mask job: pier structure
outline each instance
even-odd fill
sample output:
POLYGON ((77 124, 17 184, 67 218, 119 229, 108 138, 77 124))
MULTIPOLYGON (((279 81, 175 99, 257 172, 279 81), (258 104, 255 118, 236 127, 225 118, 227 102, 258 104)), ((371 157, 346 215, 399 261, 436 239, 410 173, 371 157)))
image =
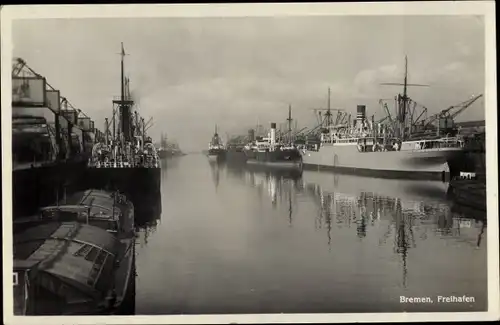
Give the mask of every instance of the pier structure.
POLYGON ((102 132, 96 128, 93 120, 80 109, 74 107, 66 97, 62 96, 60 91, 49 84, 46 78, 35 71, 21 58, 14 58, 12 70, 12 103, 13 137, 20 140, 19 146, 15 145, 13 151, 15 158, 21 158, 18 160, 14 159, 14 168, 23 168, 23 164, 36 165, 58 160, 82 159, 85 154, 90 155, 91 141, 102 136, 102 132), (26 139, 27 133, 36 138, 45 138, 51 145, 45 145, 41 141, 36 142, 35 147, 25 147, 26 139))
POLYGON ((36 72, 21 58, 14 58, 12 66, 12 130, 13 184, 13 213, 15 217, 34 213, 41 205, 51 203, 65 188, 77 186, 92 148, 95 139, 102 137, 102 132, 95 128, 94 121, 80 109, 75 108, 66 97, 61 96, 61 91, 48 83, 47 78, 36 72))

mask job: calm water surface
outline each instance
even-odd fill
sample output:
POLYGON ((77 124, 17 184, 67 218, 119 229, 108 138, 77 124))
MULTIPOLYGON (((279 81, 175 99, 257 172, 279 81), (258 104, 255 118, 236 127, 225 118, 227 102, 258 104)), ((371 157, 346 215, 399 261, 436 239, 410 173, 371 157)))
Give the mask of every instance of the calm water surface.
POLYGON ((445 198, 446 184, 426 182, 376 179, 305 171, 301 178, 251 171, 240 168, 210 164, 203 155, 189 155, 168 161, 163 171, 160 219, 140 231, 137 247, 136 314, 278 313, 440 311, 478 311, 487 309, 486 230, 481 218, 471 211, 457 211, 445 198), (476 303, 437 303, 439 296, 473 296, 476 303), (431 297, 433 304, 400 304, 400 297, 431 297))

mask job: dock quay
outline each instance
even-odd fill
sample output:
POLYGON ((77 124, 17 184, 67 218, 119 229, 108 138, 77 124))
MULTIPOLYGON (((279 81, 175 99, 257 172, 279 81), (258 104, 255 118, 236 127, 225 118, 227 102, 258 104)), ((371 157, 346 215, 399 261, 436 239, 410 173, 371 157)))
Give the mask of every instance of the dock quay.
MULTIPOLYGON (((470 133, 466 133, 464 150, 465 156, 460 167, 462 171, 460 176, 456 177, 450 181, 450 192, 457 205, 467 206, 480 211, 486 211, 486 160, 485 137, 485 131, 473 129, 470 133)), ((480 125, 480 122, 471 122, 470 124, 475 126, 480 125)))
POLYGON ((36 212, 38 208, 54 201, 65 191, 70 192, 82 185, 80 182, 84 177, 86 165, 86 161, 82 160, 67 160, 54 162, 24 165, 15 167, 13 171, 12 182, 13 180, 13 213, 14 217, 30 215, 36 212))
POLYGON ((471 207, 477 210, 486 211, 486 185, 485 181, 480 180, 476 179, 455 179, 450 182, 450 192, 454 200, 457 204, 466 206, 471 207))
POLYGON ((21 58, 14 58, 12 70, 12 145, 13 167, 13 213, 14 217, 32 214, 41 206, 55 200, 58 194, 63 192, 63 186, 68 190, 75 186, 82 177, 95 140, 102 138, 102 132, 95 128, 94 121, 81 110, 76 108, 67 98, 61 95, 60 91, 52 86, 45 77, 35 71, 21 58))

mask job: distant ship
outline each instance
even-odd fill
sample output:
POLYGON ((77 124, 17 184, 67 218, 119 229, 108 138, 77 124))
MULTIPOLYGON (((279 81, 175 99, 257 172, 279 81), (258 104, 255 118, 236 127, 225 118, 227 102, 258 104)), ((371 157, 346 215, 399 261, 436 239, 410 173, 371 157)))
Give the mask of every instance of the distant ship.
POLYGON ((168 142, 166 137, 162 133, 161 138, 161 140, 157 150, 159 158, 162 159, 170 158, 172 157, 183 156, 184 154, 176 143, 170 143, 168 142))
POLYGON ((217 126, 216 124, 214 134, 208 146, 208 150, 207 154, 208 160, 214 162, 218 162, 224 160, 226 152, 226 150, 219 135, 218 134, 217 130, 217 126))
MULTIPOLYGON (((297 170, 298 171, 302 171, 303 167, 303 160, 301 152, 292 142, 290 135, 287 140, 281 139, 277 142, 276 135, 276 123, 273 122, 267 138, 256 137, 255 141, 254 141, 245 147, 245 152, 247 156, 247 165, 253 165, 272 168, 297 170)), ((288 117, 289 127, 288 134, 291 134, 291 107, 289 107, 289 119, 288 117)))
POLYGON ((225 160, 227 164, 235 165, 234 164, 242 165, 246 164, 247 159, 247 155, 245 153, 245 147, 248 143, 252 142, 255 138, 255 129, 250 129, 247 136, 239 135, 241 136, 234 136, 229 139, 226 145, 226 158, 225 160))
POLYGON ((407 70, 406 68, 404 83, 404 94, 396 96, 397 119, 393 121, 387 106, 384 107, 388 115, 382 120, 375 122, 373 116, 370 121, 366 116, 366 107, 362 105, 357 105, 357 118, 351 124, 351 118, 346 119, 346 114, 341 118, 337 117, 336 123, 332 122, 332 117, 329 99, 326 113, 317 133, 316 141, 307 140, 304 146, 304 167, 318 169, 332 169, 340 172, 353 173, 358 175, 428 179, 450 180, 452 172, 449 168, 463 157, 464 149, 464 141, 454 128, 450 127, 453 123, 453 117, 461 112, 481 96, 476 97, 462 104, 457 112, 449 115, 450 108, 439 113, 426 120, 418 121, 424 112, 413 121, 416 104, 407 95, 407 86, 413 86, 407 83, 407 70), (438 119, 437 128, 430 125, 438 119), (413 103, 413 111, 409 106, 413 103))
POLYGON ((271 123, 271 127, 269 137, 263 138, 258 137, 254 142, 245 147, 245 153, 247 157, 246 165, 257 165, 265 167, 284 169, 289 169, 302 170, 303 166, 302 161, 302 154, 296 147, 276 142, 276 123, 271 123))
POLYGON ((167 143, 166 139, 163 134, 161 136, 160 145, 157 150, 159 158, 162 159, 164 159, 168 157, 167 143))

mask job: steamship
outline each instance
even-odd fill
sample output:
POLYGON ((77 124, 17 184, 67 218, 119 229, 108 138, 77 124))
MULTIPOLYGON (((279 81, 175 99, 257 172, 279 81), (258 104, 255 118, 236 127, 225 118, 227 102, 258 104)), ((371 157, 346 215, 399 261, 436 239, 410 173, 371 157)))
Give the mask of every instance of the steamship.
MULTIPOLYGON (((388 116, 381 121, 375 122, 372 115, 371 122, 366 115, 366 105, 357 105, 357 118, 351 123, 350 115, 348 120, 343 119, 340 123, 332 123, 331 112, 329 106, 321 124, 317 142, 309 141, 303 151, 304 155, 304 166, 309 169, 329 169, 341 172, 369 176, 377 176, 402 178, 434 179, 448 181, 456 172, 450 168, 463 158, 464 150, 464 141, 455 129, 449 127, 452 122, 448 116, 444 116, 442 112, 425 121, 412 121, 414 115, 409 113, 411 100, 407 95, 407 72, 405 72, 404 89, 404 94, 396 96, 397 119, 393 122, 386 104, 385 106, 388 116), (439 119, 437 128, 431 128, 430 123, 439 119), (391 123, 382 123, 388 119, 391 123)), ((462 111, 479 97, 469 101, 461 107, 462 111)))
POLYGON ((170 143, 167 141, 167 137, 162 134, 161 136, 160 143, 157 150, 159 158, 164 159, 174 157, 181 156, 185 155, 183 153, 180 149, 178 144, 174 142, 170 142, 170 143))
POLYGON ((169 157, 168 144, 166 139, 162 133, 160 141, 160 145, 157 150, 159 158, 162 159, 169 157))
POLYGON ((276 123, 271 123, 271 128, 268 137, 256 137, 255 141, 252 142, 245 146, 244 151, 247 157, 246 161, 247 165, 253 165, 281 169, 295 170, 301 172, 303 167, 302 160, 302 154, 296 147, 291 144, 286 144, 283 142, 276 142, 276 123))
POLYGON ((216 124, 214 134, 208 146, 208 149, 207 156, 210 162, 217 162, 225 160, 226 150, 219 135, 218 134, 217 130, 217 126, 216 124))
POLYGON ((135 103, 130 94, 129 79, 124 77, 124 59, 125 53, 122 42, 121 75, 121 96, 113 100, 112 132, 110 132, 110 123, 106 117, 105 122, 105 134, 104 141, 96 143, 92 150, 92 155, 88 163, 90 187, 114 187, 129 193, 143 190, 150 191, 160 191, 160 172, 161 168, 160 159, 151 138, 146 133, 148 127, 143 118, 139 116, 138 112, 133 110, 135 103))

